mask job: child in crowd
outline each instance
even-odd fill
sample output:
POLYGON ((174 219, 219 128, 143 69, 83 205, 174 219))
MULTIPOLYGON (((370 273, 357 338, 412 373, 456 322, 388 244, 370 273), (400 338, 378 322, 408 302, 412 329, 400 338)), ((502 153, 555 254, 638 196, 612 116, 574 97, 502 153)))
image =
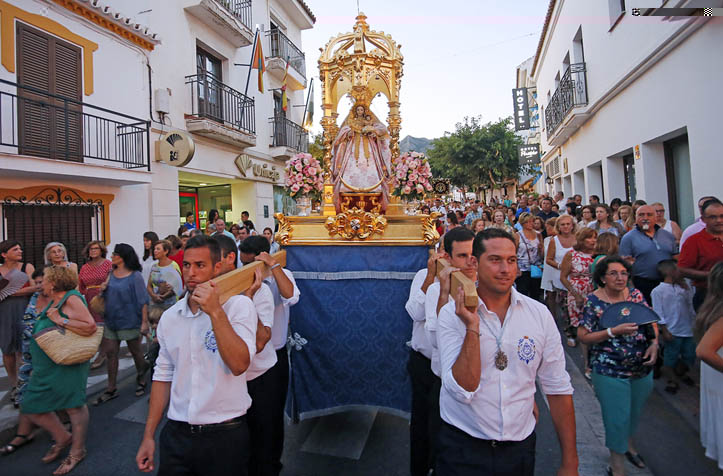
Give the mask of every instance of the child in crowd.
POLYGON ((695 317, 692 301, 694 292, 684 280, 674 260, 663 260, 658 265, 658 271, 665 279, 651 293, 653 308, 661 318, 659 322, 660 334, 665 342, 664 346, 662 374, 667 377, 666 391, 673 394, 677 392, 679 385, 674 379, 677 374, 680 380, 688 385, 694 385, 694 381, 686 373, 694 367, 696 354, 692 328, 695 317))

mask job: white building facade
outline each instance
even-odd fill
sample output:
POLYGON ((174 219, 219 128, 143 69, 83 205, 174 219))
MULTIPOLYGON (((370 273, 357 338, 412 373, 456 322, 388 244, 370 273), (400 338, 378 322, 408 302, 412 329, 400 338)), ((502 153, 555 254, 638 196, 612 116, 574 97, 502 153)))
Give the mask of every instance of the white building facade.
MULTIPOLYGON (((723 56, 713 54, 723 43, 723 22, 718 18, 704 17, 698 1, 656 1, 659 6, 689 8, 690 17, 656 17, 650 2, 631 0, 592 2, 581 0, 551 0, 531 75, 537 85, 542 131, 544 180, 537 182, 538 191, 563 191, 566 196, 581 194, 585 199, 594 194, 609 203, 613 198, 664 203, 669 217, 686 227, 697 216, 696 203, 699 196, 720 194, 721 181, 716 173, 720 159, 720 133, 716 118, 723 103, 723 96, 717 92, 723 79, 723 56)), ((721 0, 707 0, 705 7, 723 6, 721 0)))
POLYGON ((312 27, 316 18, 302 0, 30 0, 0 0, 0 193, 0 239, 19 239, 30 262, 42 263, 42 248, 50 241, 64 241, 72 260, 83 262, 80 252, 89 239, 100 239, 110 245, 124 241, 142 252, 142 233, 152 229, 162 237, 176 232, 189 211, 200 221, 213 208, 228 222, 239 223, 241 212, 247 210, 258 231, 274 226, 273 213, 285 210, 283 163, 289 156, 308 148, 308 136, 302 127, 307 83, 300 31, 312 27), (195 157, 183 167, 174 167, 158 160, 157 141, 171 130, 184 132, 195 142, 195 157), (257 27, 265 59, 264 92, 258 90, 256 69, 247 78, 257 27), (281 108, 281 87, 288 61, 287 110, 281 108))

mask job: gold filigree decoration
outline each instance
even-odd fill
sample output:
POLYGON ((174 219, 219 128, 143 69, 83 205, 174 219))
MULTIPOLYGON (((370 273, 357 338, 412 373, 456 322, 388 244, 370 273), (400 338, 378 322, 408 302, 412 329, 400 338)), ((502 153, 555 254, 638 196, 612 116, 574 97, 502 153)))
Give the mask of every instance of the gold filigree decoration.
POLYGON ((427 217, 423 218, 422 224, 423 240, 426 245, 432 245, 436 244, 440 240, 440 236, 436 229, 435 221, 443 215, 438 212, 433 212, 427 217))
POLYGON ((279 226, 278 231, 275 235, 274 240, 281 245, 285 246, 288 245, 291 238, 293 229, 287 217, 282 213, 277 213, 274 215, 278 222, 279 226))
POLYGON ((347 240, 359 239, 360 240, 365 240, 375 234, 383 235, 388 222, 384 216, 362 210, 357 208, 353 208, 335 216, 330 216, 326 221, 325 226, 328 230, 331 237, 338 235, 347 240))

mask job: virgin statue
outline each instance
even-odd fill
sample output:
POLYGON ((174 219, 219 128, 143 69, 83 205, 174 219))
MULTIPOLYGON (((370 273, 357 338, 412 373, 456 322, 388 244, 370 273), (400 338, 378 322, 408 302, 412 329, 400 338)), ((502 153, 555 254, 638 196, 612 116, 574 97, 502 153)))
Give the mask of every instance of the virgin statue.
POLYGON ((340 192, 347 192, 381 193, 381 209, 384 213, 389 202, 389 190, 388 181, 390 177, 391 161, 391 153, 389 147, 390 136, 386 127, 364 104, 357 102, 343 123, 332 145, 331 177, 334 188, 334 203, 338 211, 340 207, 339 202, 340 192))

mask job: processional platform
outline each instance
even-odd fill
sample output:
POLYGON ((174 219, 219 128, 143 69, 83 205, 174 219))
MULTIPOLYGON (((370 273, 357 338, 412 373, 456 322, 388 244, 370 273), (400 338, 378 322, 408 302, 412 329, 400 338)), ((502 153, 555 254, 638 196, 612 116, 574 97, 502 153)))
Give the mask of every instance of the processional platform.
POLYGON ((411 408, 411 390, 406 368, 409 352, 406 342, 411 338, 412 322, 405 308, 412 279, 417 271, 426 266, 430 248, 440 238, 433 225, 437 215, 379 215, 354 209, 337 215, 300 217, 277 215, 279 230, 276 236, 287 252, 287 267, 293 274, 301 294, 298 304, 291 308, 289 337, 291 370, 288 412, 295 421, 362 407, 370 407, 406 417, 411 408))

